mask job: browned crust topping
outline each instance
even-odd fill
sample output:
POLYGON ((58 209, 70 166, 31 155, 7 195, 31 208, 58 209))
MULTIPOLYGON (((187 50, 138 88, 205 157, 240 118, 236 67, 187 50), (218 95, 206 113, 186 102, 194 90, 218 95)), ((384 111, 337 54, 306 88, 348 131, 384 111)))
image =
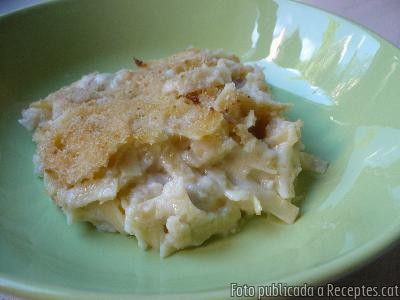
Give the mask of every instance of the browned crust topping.
MULTIPOLYGON (((43 170, 61 185, 70 186, 94 177, 97 172, 108 165, 110 158, 123 145, 133 141, 139 144, 152 144, 164 141, 173 136, 184 137, 195 140, 214 133, 226 127, 228 123, 247 114, 249 110, 258 110, 257 118, 266 119, 270 113, 275 114, 285 110, 286 106, 279 104, 274 105, 260 104, 238 92, 232 93, 232 101, 219 109, 215 103, 225 84, 219 83, 192 91, 182 96, 173 91, 165 91, 165 86, 172 77, 178 80, 197 68, 201 69, 205 66, 216 66, 220 58, 231 64, 238 62, 237 57, 195 49, 189 49, 164 59, 145 63, 135 58, 135 63, 140 69, 136 71, 126 71, 115 77, 120 78, 114 83, 100 84, 95 74, 87 75, 86 87, 81 86, 82 80, 60 90, 39 101, 33 103, 30 107, 45 107, 51 118, 38 126, 33 137, 38 146, 38 153, 43 164, 43 170), (228 110, 231 115, 227 117, 228 110), (183 96, 187 101, 182 101, 183 96)), ((243 67, 232 72, 232 80, 243 80, 249 71, 248 67, 243 67)))
POLYGON ((190 100, 191 100, 193 104, 200 104, 200 102, 199 95, 196 93, 189 93, 191 94, 187 94, 185 97, 190 100))
POLYGON ((146 68, 148 65, 143 61, 139 59, 135 58, 134 57, 134 61, 137 67, 142 68, 146 68))

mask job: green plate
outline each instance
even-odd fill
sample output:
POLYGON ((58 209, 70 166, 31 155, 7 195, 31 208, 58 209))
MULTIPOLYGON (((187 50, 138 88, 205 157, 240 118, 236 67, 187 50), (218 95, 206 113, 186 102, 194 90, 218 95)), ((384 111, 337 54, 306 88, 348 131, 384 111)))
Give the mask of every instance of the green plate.
POLYGON ((341 275, 365 263, 397 240, 400 234, 400 51, 371 32, 335 16, 297 3, 282 1, 127 1, 72 1, 51 2, 0 17, 0 289, 28 297, 115 299, 160 296, 174 298, 179 295, 201 298, 207 297, 228 298, 230 283, 264 285, 274 282, 317 284, 341 275), (33 173, 32 156, 34 149, 30 134, 17 123, 21 109, 33 101, 95 70, 108 72, 130 67, 134 56, 146 59, 166 56, 189 46, 223 49, 238 54, 243 60, 263 65, 276 100, 294 103, 288 118, 302 118, 305 123, 303 137, 307 150, 330 162, 329 171, 321 177, 303 173, 297 185, 299 195, 303 195, 302 216, 294 225, 285 225, 263 216, 248 222, 239 233, 223 239, 214 239, 203 246, 179 252, 165 259, 160 259, 156 251, 139 251, 135 238, 98 232, 86 224, 79 223, 68 226, 62 213, 45 194, 42 182, 33 173))

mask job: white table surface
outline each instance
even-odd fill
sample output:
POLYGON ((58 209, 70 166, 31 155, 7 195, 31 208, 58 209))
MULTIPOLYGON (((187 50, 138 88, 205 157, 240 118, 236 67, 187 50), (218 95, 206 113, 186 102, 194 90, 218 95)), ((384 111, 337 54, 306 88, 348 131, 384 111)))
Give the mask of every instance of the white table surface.
MULTIPOLYGON (((361 24, 380 35, 395 45, 400 48, 400 0, 301 0, 299 1, 334 13, 347 18, 357 23, 361 24)), ((389 286, 400 285, 400 244, 399 244, 377 259, 366 266, 338 280, 332 283, 338 286, 389 286)), ((0 14, 6 13, 20 8, 25 6, 47 1, 45 0, 0 0, 0 14)), ((0 293, 0 300, 20 300, 17 297, 0 293)))

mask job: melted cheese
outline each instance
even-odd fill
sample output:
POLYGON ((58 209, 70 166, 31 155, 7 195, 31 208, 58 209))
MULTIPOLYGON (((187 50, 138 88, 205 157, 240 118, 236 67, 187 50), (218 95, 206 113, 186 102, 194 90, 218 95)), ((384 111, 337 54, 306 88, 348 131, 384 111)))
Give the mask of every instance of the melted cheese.
POLYGON ((294 195, 294 181, 301 169, 301 159, 308 161, 308 165, 322 165, 301 152, 300 132, 302 123, 285 120, 281 114, 288 106, 272 101, 261 70, 241 64, 237 57, 217 51, 189 49, 166 59, 146 62, 139 71, 122 70, 114 74, 93 73, 33 104, 22 113, 21 124, 33 131, 38 150, 34 160, 37 172, 44 176, 44 182, 51 197, 64 211, 70 221, 79 220, 92 222, 99 230, 119 232, 135 236, 142 248, 158 248, 162 257, 184 248, 199 245, 214 235, 225 235, 235 231, 243 213, 249 215, 272 214, 288 223, 295 222, 299 209, 290 202, 294 195))

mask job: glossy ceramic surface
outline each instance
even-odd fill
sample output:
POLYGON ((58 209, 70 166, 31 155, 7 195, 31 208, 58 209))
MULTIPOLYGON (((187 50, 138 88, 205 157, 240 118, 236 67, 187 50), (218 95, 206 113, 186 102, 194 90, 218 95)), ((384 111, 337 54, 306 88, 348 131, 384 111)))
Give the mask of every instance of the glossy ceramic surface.
POLYGON ((0 288, 18 294, 42 299, 46 297, 109 299, 161 296, 175 298, 177 294, 200 298, 229 297, 230 282, 264 285, 273 282, 285 282, 289 284, 315 284, 332 279, 364 263, 394 242, 400 235, 400 85, 399 50, 368 31, 337 17, 300 4, 283 1, 104 1, 74 0, 53 2, 0 17, 0 288), (214 239, 201 247, 182 251, 166 259, 161 259, 155 251, 141 252, 134 238, 98 232, 84 224, 67 225, 63 213, 46 197, 41 180, 34 176, 31 159, 34 149, 31 137, 17 122, 21 109, 31 102, 91 71, 112 71, 131 66, 132 57, 150 58, 162 57, 188 47, 223 48, 240 56, 242 60, 263 65, 276 100, 294 103, 288 117, 305 121, 303 136, 307 150, 330 162, 329 171, 321 177, 303 173, 297 185, 298 194, 302 196, 302 216, 294 225, 288 226, 265 217, 252 220, 237 234, 221 239, 214 239))

